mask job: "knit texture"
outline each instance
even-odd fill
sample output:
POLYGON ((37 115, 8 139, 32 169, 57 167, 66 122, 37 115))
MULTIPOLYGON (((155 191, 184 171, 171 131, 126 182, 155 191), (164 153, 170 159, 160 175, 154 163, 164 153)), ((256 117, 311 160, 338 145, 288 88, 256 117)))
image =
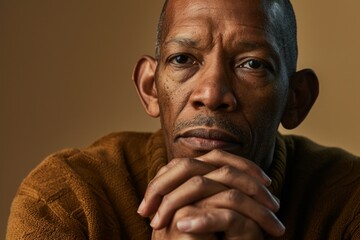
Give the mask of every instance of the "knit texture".
MULTIPOLYGON (((155 175, 159 169, 167 163, 166 151, 161 131, 154 134, 146 133, 116 133, 106 136, 85 149, 71 149, 62 151, 47 158, 23 181, 12 204, 6 239, 103 239, 142 240, 151 239, 151 230, 148 220, 138 215, 136 211, 146 189, 148 183, 155 175)), ((281 199, 281 209, 278 215, 287 228, 285 236, 278 239, 307 239, 311 240, 322 239, 332 240, 347 239, 360 239, 360 159, 339 149, 321 147, 304 138, 293 136, 285 137, 278 135, 273 162, 267 174, 273 179, 270 191, 281 199)))

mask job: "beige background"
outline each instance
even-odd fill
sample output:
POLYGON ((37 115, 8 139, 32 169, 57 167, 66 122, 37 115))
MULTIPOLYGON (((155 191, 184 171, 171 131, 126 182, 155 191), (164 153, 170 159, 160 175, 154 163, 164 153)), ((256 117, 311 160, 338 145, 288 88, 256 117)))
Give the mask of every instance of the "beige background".
MULTIPOLYGON (((5 223, 8 217, 10 203, 22 178, 48 154, 63 148, 85 146, 108 132, 125 130, 150 131, 159 128, 157 121, 146 117, 140 105, 131 82, 132 67, 142 53, 153 54, 156 24, 162 1, 136 0, 127 1, 121 0, 98 1, 80 0, 75 1, 69 0, 57 1, 53 0, 19 1, 0 0, 0 102, 1 110, 0 125, 1 129, 0 156, 0 240, 4 237, 5 223)), ((340 146, 360 155, 360 115, 359 111, 360 67, 360 26, 360 2, 356 0, 331 1, 325 0, 293 0, 298 17, 300 54, 299 59, 299 68, 311 67, 316 70, 321 81, 321 92, 320 97, 309 117, 299 129, 292 132, 306 135, 326 145, 340 146)))

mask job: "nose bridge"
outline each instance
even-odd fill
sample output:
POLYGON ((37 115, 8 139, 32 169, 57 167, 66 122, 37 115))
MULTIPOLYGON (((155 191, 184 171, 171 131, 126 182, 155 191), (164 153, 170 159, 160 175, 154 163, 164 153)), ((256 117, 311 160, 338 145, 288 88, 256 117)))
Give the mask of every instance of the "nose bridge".
POLYGON ((205 66, 203 74, 204 74, 204 80, 209 82, 213 82, 215 84, 223 85, 228 82, 227 71, 226 63, 222 60, 220 56, 218 57, 214 57, 214 59, 205 66))
POLYGON ((218 58, 217 60, 213 62, 204 68, 201 89, 202 87, 204 91, 209 91, 210 95, 212 95, 212 97, 219 97, 223 96, 226 92, 231 90, 231 83, 227 73, 226 67, 224 65, 218 58))
POLYGON ((231 77, 230 69, 221 55, 217 54, 217 55, 212 56, 211 60, 206 61, 201 72, 199 76, 198 83, 193 93, 192 100, 194 106, 199 107, 206 107, 212 110, 234 110, 237 104, 233 89, 231 77))

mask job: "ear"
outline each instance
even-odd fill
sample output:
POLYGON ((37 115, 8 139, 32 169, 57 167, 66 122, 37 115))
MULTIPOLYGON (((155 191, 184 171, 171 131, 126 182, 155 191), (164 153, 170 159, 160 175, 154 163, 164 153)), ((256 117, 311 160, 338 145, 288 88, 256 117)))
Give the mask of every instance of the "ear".
POLYGON ((310 69, 305 69, 295 73, 290 79, 290 84, 287 102, 287 104, 281 120, 283 127, 287 129, 292 129, 297 127, 305 118, 309 112, 316 100, 318 96, 319 92, 319 84, 318 79, 314 71, 310 69))
POLYGON ((157 90, 155 84, 155 79, 156 63, 155 59, 149 56, 143 56, 137 63, 134 69, 132 78, 136 88, 139 97, 147 114, 153 117, 159 117, 160 113, 158 101, 158 97, 157 90))

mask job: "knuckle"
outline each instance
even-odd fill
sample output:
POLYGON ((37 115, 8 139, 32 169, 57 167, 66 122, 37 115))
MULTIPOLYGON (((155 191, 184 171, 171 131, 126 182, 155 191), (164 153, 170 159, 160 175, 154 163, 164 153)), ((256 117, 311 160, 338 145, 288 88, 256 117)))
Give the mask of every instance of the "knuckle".
POLYGON ((177 210, 176 211, 174 215, 174 219, 178 219, 186 217, 192 216, 196 210, 194 207, 190 206, 187 206, 183 207, 177 210))
POLYGON ((230 211, 225 211, 223 214, 224 219, 228 226, 231 226, 237 223, 238 221, 238 216, 235 212, 228 210, 230 211))
POLYGON ((207 183, 207 181, 205 177, 201 176, 195 176, 193 177, 189 180, 190 185, 191 184, 192 185, 200 188, 205 186, 207 183))
POLYGON ((158 169, 157 173, 162 173, 167 171, 169 167, 170 163, 170 161, 168 164, 163 166, 158 169))
POLYGON ((169 209, 172 209, 173 206, 172 199, 170 195, 165 195, 162 200, 161 205, 159 209, 160 211, 160 208, 165 211, 169 209))
POLYGON ((256 175, 258 176, 262 176, 264 173, 263 171, 259 166, 252 162, 247 162, 246 165, 246 171, 248 172, 252 172, 256 175))
POLYGON ((234 168, 228 165, 224 165, 226 166, 221 167, 219 170, 222 175, 226 178, 228 178, 233 175, 234 175, 234 170, 235 172, 234 168))
POLYGON ((178 164, 180 165, 178 166, 186 170, 187 170, 191 169, 192 165, 193 167, 194 161, 195 160, 188 158, 183 158, 178 164))
POLYGON ((248 180, 246 183, 246 185, 245 185, 247 189, 246 189, 248 194, 251 196, 255 196, 258 195, 259 191, 259 187, 258 184, 252 181, 248 180))
POLYGON ((227 191, 227 196, 226 196, 229 201, 234 202, 240 202, 244 200, 244 195, 239 191, 235 189, 231 189, 227 191))
POLYGON ((164 197, 163 195, 162 204, 162 205, 166 206, 171 204, 171 199, 170 195, 165 195, 164 197))
POLYGON ((211 226, 217 222, 217 215, 216 217, 213 213, 205 212, 202 216, 198 218, 198 220, 197 224, 199 228, 205 228, 211 226))
POLYGON ((169 166, 173 166, 179 163, 182 159, 180 158, 175 158, 171 160, 167 165, 169 166))
POLYGON ((155 181, 154 179, 150 181, 147 188, 147 194, 152 195, 156 193, 157 193, 158 189, 158 185, 156 179, 155 181))
POLYGON ((216 222, 217 217, 214 213, 210 212, 205 212, 203 217, 203 221, 205 222, 214 221, 216 222))
POLYGON ((242 164, 242 170, 246 172, 248 172, 252 170, 252 164, 251 164, 247 161, 243 161, 242 164))

